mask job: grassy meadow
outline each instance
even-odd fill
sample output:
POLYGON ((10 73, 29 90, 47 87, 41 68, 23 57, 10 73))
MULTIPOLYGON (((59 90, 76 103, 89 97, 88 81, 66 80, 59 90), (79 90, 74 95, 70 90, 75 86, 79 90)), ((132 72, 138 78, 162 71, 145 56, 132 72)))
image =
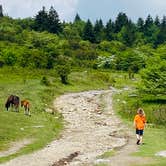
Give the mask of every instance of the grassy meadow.
MULTIPOLYGON (((164 158, 155 156, 156 152, 166 149, 165 139, 166 140, 164 121, 165 123, 165 119, 161 112, 154 112, 160 108, 166 108, 165 103, 151 102, 145 102, 144 98, 139 94, 137 88, 140 82, 140 78, 139 75, 135 75, 135 80, 128 79, 128 74, 123 72, 116 72, 93 70, 77 70, 72 72, 69 76, 69 84, 65 85, 61 83, 60 79, 56 74, 55 70, 29 70, 21 68, 0 68, 0 146, 0 151, 7 150, 12 142, 19 141, 26 138, 32 140, 32 143, 26 146, 14 154, 4 157, 0 157, 0 163, 8 160, 20 155, 32 152, 43 147, 52 140, 60 136, 60 133, 63 129, 63 125, 64 123, 63 118, 59 113, 51 114, 44 112, 45 108, 53 108, 53 100, 58 96, 65 93, 76 92, 98 89, 107 89, 111 86, 113 86, 118 90, 113 97, 113 104, 117 114, 119 116, 132 128, 132 121, 138 107, 143 107, 146 113, 148 121, 148 126, 145 132, 145 145, 141 146, 139 152, 133 155, 148 156, 154 158, 154 164, 148 166, 155 166, 156 162, 159 166, 163 166, 166 161, 164 158), (22 99, 28 99, 31 104, 31 117, 25 115, 22 107, 19 113, 12 111, 6 111, 4 105, 9 94, 16 94, 22 99), (46 81, 42 82, 44 77, 46 81)), ((106 152, 103 156, 111 156, 110 152, 106 152)), ((116 155, 116 150, 113 154, 116 155)))
POLYGON ((102 72, 89 71, 85 71, 73 72, 69 75, 69 85, 64 85, 60 82, 60 78, 56 74, 55 70, 29 70, 21 68, 0 68, 0 132, 0 151, 8 149, 10 145, 10 143, 19 141, 26 138, 32 140, 31 144, 26 146, 16 153, 5 157, 0 157, 0 162, 2 162, 15 157, 22 154, 29 153, 40 148, 44 146, 52 140, 58 137, 63 128, 63 120, 62 116, 58 112, 53 115, 45 112, 45 108, 53 108, 52 103, 55 98, 61 94, 65 93, 83 91, 93 89, 99 89, 108 88, 111 84, 109 77, 109 75, 102 72), (12 94, 14 94, 19 96, 21 100, 26 99, 30 101, 30 105, 31 117, 24 115, 24 111, 21 107, 19 114, 10 109, 11 110, 7 112, 5 108, 5 104, 7 97, 12 94), (45 77, 50 86, 43 84, 43 77, 45 77))

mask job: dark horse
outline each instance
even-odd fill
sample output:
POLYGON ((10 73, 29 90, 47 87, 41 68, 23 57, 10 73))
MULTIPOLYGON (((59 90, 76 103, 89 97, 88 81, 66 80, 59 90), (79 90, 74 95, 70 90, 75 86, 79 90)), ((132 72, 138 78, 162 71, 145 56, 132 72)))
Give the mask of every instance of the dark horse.
POLYGON ((18 110, 19 106, 19 100, 20 100, 18 96, 12 95, 10 95, 7 100, 5 106, 8 112, 9 107, 11 106, 15 108, 15 111, 19 112, 19 108, 18 110))

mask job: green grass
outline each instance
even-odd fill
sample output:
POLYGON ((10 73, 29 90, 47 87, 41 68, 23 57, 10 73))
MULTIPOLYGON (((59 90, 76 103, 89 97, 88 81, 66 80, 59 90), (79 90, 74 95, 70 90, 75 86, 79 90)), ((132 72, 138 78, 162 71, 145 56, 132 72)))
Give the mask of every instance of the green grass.
POLYGON ((153 102, 145 102, 144 100, 144 96, 140 95, 137 90, 137 85, 139 84, 140 80, 139 76, 136 76, 136 80, 128 80, 126 81, 123 76, 124 75, 123 73, 115 80, 119 83, 115 85, 115 86, 122 91, 118 93, 113 96, 113 104, 114 110, 116 110, 117 115, 121 117, 124 121, 126 123, 131 125, 129 126, 132 126, 133 120, 136 113, 136 110, 140 107, 142 107, 145 111, 149 126, 145 130, 144 136, 144 140, 145 144, 141 146, 140 147, 138 152, 133 155, 141 156, 150 157, 154 160, 154 164, 149 164, 146 166, 165 166, 166 164, 166 158, 162 157, 159 157, 155 156, 156 153, 163 150, 166 150, 166 134, 165 119, 166 117, 163 110, 162 114, 157 112, 160 108, 165 109, 166 109, 166 104, 162 104, 157 101, 153 102), (130 89, 128 90, 123 90, 126 85, 130 89), (150 127, 151 125, 152 123, 152 127, 150 127))
MULTIPOLYGON (((65 93, 76 92, 98 89, 108 89, 111 85, 124 90, 119 93, 114 96, 114 108, 121 117, 125 120, 132 122, 134 116, 136 111, 136 108, 140 106, 144 108, 147 116, 148 120, 152 121, 151 117, 153 117, 151 110, 158 108, 158 103, 144 103, 136 96, 131 96, 137 94, 137 85, 140 79, 137 74, 135 80, 131 80, 127 78, 127 74, 122 72, 99 71, 91 70, 74 71, 69 76, 69 85, 64 85, 60 82, 60 78, 56 75, 54 70, 31 70, 16 68, 1 68, 0 71, 0 146, 0 151, 7 149, 11 142, 18 141, 27 138, 35 140, 32 144, 26 146, 16 153, 9 156, 0 158, 0 163, 8 160, 20 155, 32 152, 45 146, 49 142, 59 136, 59 134, 63 129, 63 120, 61 115, 59 114, 52 115, 44 112, 44 109, 48 107, 53 108, 53 100, 58 96, 65 93), (19 113, 9 111, 9 112, 6 111, 4 105, 9 94, 16 94, 22 99, 28 99, 31 104, 31 111, 32 115, 31 117, 25 116, 21 108, 19 113), (40 83, 44 75, 49 82, 49 86, 40 83), (36 128, 33 126, 44 126, 40 128, 36 128), (125 90, 126 86, 130 90, 125 90)), ((140 147, 140 151, 134 155, 150 156, 154 158, 154 165, 156 161, 159 166, 165 165, 165 158, 155 157, 154 154, 159 151, 166 149, 165 144, 165 127, 161 128, 157 128, 157 123, 154 128, 148 128, 145 133, 145 142, 146 144, 140 147)), ((112 152, 106 152, 102 157, 113 155, 112 152)))
POLYGON ((1 119, 5 119, 1 123, 0 133, 2 133, 1 136, 1 145, 3 145, 1 150, 7 148, 9 144, 9 142, 12 142, 19 141, 24 138, 31 139, 33 140, 32 144, 28 145, 19 151, 15 154, 10 155, 6 157, 2 157, 0 158, 0 162, 5 161, 9 159, 17 156, 21 154, 27 153, 33 151, 42 147, 52 140, 53 138, 57 137, 59 133, 62 129, 62 120, 59 119, 54 116, 52 116, 43 112, 39 114, 34 114, 30 117, 24 116, 24 115, 20 113, 10 112, 5 112, 1 113, 1 119), (5 126, 3 125, 2 127, 2 123, 6 125, 5 126), (40 127, 35 127, 37 126, 42 126, 40 127), (8 121, 6 123, 5 120, 6 120, 8 121))
POLYGON ((45 146, 49 142, 59 136, 59 134, 63 128, 63 120, 60 114, 56 114, 52 115, 45 112, 44 109, 48 107, 52 108, 53 100, 58 96, 65 93, 82 91, 96 89, 106 89, 111 85, 111 81, 109 79, 110 73, 106 74, 102 72, 99 73, 93 70, 87 71, 72 72, 69 76, 69 85, 64 85, 61 83, 59 78, 54 70, 31 70, 16 68, 0 68, 0 146, 0 151, 5 150, 9 147, 10 143, 21 140, 25 138, 34 140, 31 144, 26 146, 16 153, 5 157, 0 157, 0 163, 6 161, 22 154, 26 154, 41 148, 45 146), (7 98, 11 94, 17 95, 22 99, 29 99, 31 106, 30 108, 32 116, 31 117, 25 116, 22 108, 20 108, 20 112, 18 113, 10 111, 6 112, 4 105, 7 98), (50 83, 50 86, 47 86, 41 83, 43 76, 45 76, 50 83), (34 126, 44 126, 40 128, 35 128, 34 126))
POLYGON ((155 96, 151 96, 147 94, 141 94, 138 90, 138 85, 140 85, 140 79, 138 75, 136 75, 136 79, 134 80, 125 79, 124 77, 124 73, 122 73, 116 78, 116 82, 115 87, 120 90, 122 90, 120 92, 114 95, 114 109, 117 110, 118 114, 122 116, 120 117, 127 119, 131 121, 135 115, 138 108, 141 107, 143 108, 146 114, 148 121, 148 123, 152 123, 154 125, 166 125, 166 105, 164 96, 157 97, 155 96))
MULTIPOLYGON (((93 165, 95 166, 108 166, 108 164, 102 163, 98 164, 93 165)), ((110 166, 110 165, 109 164, 109 166, 110 166)))
POLYGON ((165 163, 166 165, 166 158, 162 157, 155 156, 156 153, 160 151, 166 150, 166 129, 164 128, 151 128, 147 127, 145 130, 144 137, 144 144, 141 146, 140 147, 138 152, 134 154, 136 155, 148 157, 153 157, 155 163, 150 165, 161 165, 165 163))
POLYGON ((52 140, 52 139, 57 137, 59 133, 63 128, 63 120, 61 119, 59 114, 53 116, 44 112, 45 105, 49 101, 52 96, 50 95, 47 102, 44 101, 43 98, 49 95, 47 92, 48 87, 41 85, 40 80, 42 74, 40 70, 39 73, 28 71, 26 72, 23 68, 22 70, 12 69, 2 68, 4 69, 0 69, 0 116, 0 150, 6 150, 9 146, 11 142, 15 142, 26 138, 34 140, 32 144, 28 145, 15 154, 5 157, 0 157, 0 162, 2 162, 22 154, 31 152, 42 147, 52 140), (25 116, 22 108, 20 108, 19 114, 11 110, 7 112, 4 106, 7 98, 10 94, 14 94, 18 95, 22 99, 28 99, 30 102, 30 108, 32 116, 25 116), (33 126, 44 126, 41 128, 37 128, 33 126), (59 118, 54 118, 57 116, 59 118))

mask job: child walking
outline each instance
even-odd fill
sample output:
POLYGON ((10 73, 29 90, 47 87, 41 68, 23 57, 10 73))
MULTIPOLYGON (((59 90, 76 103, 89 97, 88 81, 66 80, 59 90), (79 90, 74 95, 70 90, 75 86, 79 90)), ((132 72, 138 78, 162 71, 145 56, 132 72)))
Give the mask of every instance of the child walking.
POLYGON ((136 136, 137 140, 136 144, 138 145, 142 144, 143 135, 144 129, 146 123, 146 119, 144 111, 142 108, 140 108, 137 110, 137 114, 134 118, 134 126, 136 129, 136 136))

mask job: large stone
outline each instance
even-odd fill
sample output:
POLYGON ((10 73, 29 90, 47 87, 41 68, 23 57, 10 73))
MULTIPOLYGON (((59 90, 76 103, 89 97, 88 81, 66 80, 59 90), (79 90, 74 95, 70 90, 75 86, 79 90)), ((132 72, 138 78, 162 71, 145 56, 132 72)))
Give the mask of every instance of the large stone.
POLYGON ((166 150, 158 152, 155 154, 157 156, 166 157, 166 150))
POLYGON ((46 107, 45 112, 49 113, 53 113, 53 109, 47 108, 46 107))

